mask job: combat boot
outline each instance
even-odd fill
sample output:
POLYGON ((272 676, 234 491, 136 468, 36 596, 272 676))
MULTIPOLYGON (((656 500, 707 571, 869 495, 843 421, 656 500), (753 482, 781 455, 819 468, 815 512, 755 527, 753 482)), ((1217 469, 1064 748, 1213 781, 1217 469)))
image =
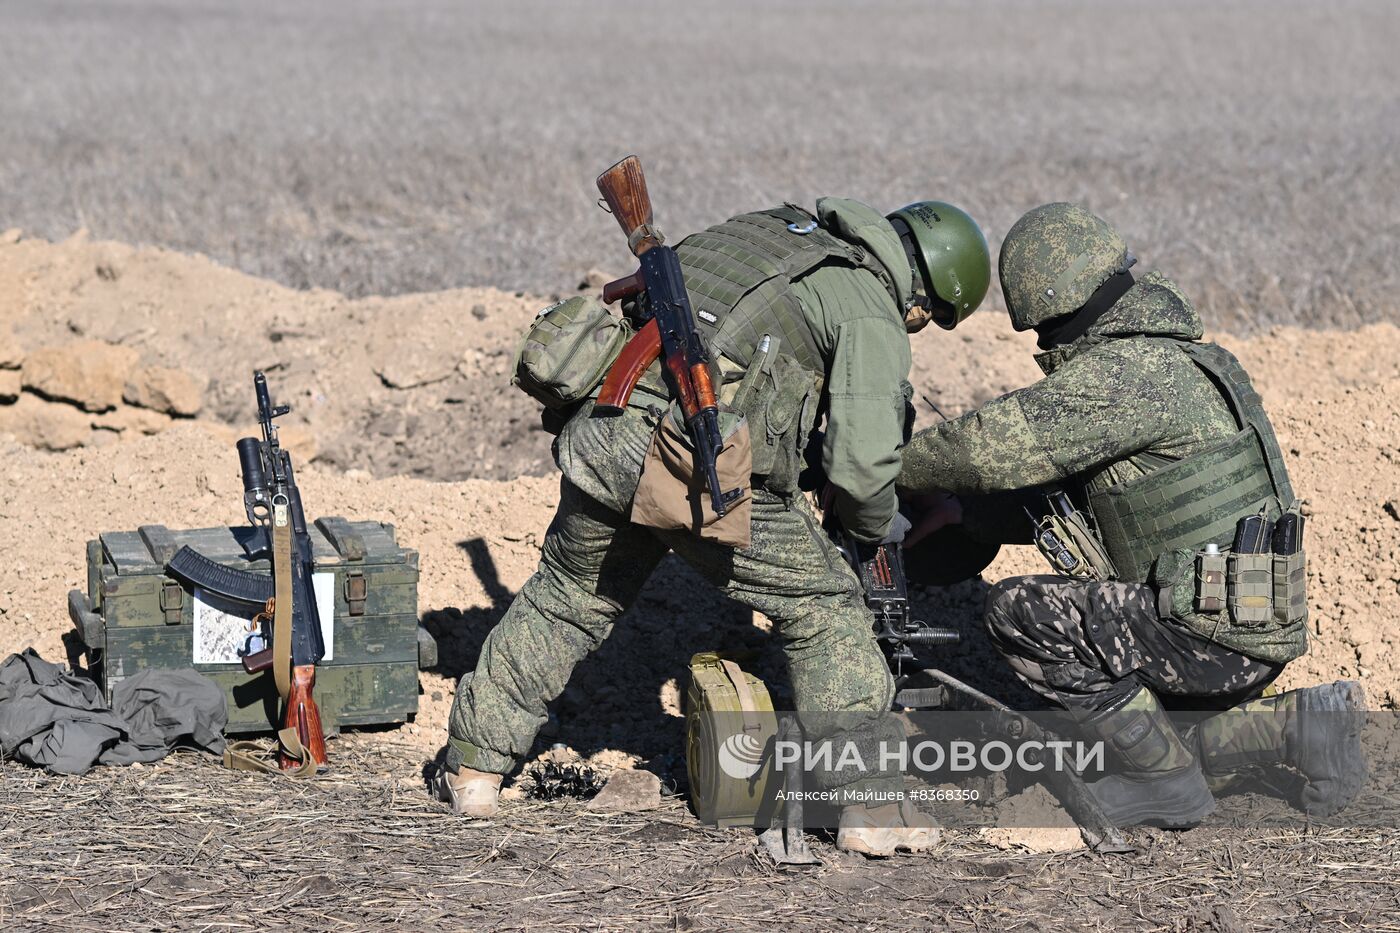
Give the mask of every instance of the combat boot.
POLYGON ((1333 814, 1351 802, 1360 791, 1368 772, 1359 739, 1364 722, 1365 694, 1359 682, 1338 681, 1331 684, 1305 688, 1251 701, 1204 721, 1196 730, 1196 744, 1207 776, 1218 791, 1244 770, 1256 766, 1280 763, 1296 769, 1306 780, 1296 804, 1310 816, 1321 817, 1333 814))
POLYGON ((504 775, 493 773, 483 772, 463 767, 455 772, 445 768, 440 772, 437 789, 439 799, 450 803, 454 814, 475 818, 488 818, 495 815, 498 809, 499 788, 504 775))
POLYGON ((1114 763, 1114 773, 1085 785, 1114 825, 1127 826, 1142 824, 1175 829, 1193 828, 1213 812, 1216 803, 1197 759, 1186 746, 1152 692, 1141 687, 1124 706, 1106 713, 1098 713, 1081 724, 1092 736, 1102 739, 1114 763))
POLYGON ((911 802, 905 802, 870 808, 860 805, 852 805, 844 808, 840 817, 836 841, 837 847, 844 851, 859 853, 868 857, 892 857, 898 851, 921 852, 936 846, 941 838, 941 830, 929 815, 917 809, 911 802))

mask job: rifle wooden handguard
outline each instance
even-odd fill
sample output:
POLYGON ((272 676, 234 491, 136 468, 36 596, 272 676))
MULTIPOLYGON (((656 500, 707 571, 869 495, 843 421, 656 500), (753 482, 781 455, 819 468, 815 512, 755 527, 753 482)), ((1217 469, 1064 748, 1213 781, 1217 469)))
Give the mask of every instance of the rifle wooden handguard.
POLYGON ((595 405, 595 412, 610 415, 620 414, 625 408, 640 377, 661 354, 662 342, 657 322, 653 319, 647 322, 628 342, 612 365, 604 381, 595 405))
MULTIPOLYGON (((708 362, 700 362, 690 367, 690 379, 695 391, 696 399, 696 411, 707 409, 718 410, 718 403, 708 362)), ((687 411, 686 414, 688 418, 696 413, 687 411)))
MULTIPOLYGON (((327 763, 327 757, 324 732, 318 708, 313 697, 315 674, 315 665, 300 665, 292 668, 291 688, 285 710, 284 727, 295 730, 306 756, 319 766, 327 763)), ((279 756, 279 765, 284 771, 300 767, 303 762, 282 752, 279 756)))

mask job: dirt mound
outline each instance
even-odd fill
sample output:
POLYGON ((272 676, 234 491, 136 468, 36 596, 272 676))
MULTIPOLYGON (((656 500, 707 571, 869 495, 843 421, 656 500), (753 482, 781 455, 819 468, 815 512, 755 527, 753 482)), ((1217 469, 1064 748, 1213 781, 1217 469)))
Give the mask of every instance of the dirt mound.
MULTIPOLYGON (((538 405, 509 385, 509 368, 521 329, 534 313, 559 296, 525 296, 483 288, 385 298, 352 299, 324 290, 296 291, 219 266, 204 257, 91 240, 81 232, 60 243, 14 236, 0 238, 0 405, 20 395, 21 407, 0 411, 0 431, 47 450, 105 443, 120 434, 155 433, 175 419, 193 416, 246 430, 253 418, 250 376, 254 367, 267 370, 276 396, 293 404, 292 424, 305 428, 306 448, 325 466, 445 480, 543 475, 551 471, 550 438, 539 428, 538 405)), ((950 416, 1035 376, 1024 336, 1013 334, 997 314, 983 314, 952 335, 937 332, 917 341, 915 378, 930 399, 950 416)), ((581 287, 597 293, 610 275, 594 271, 581 287)))
POLYGON ((355 301, 327 291, 295 291, 218 266, 202 257, 89 239, 82 232, 61 243, 11 237, 0 240, 0 403, 19 395, 25 407, 0 414, 0 430, 48 450, 100 444, 121 433, 154 433, 175 418, 194 416, 246 429, 253 417, 252 370, 267 370, 276 396, 293 404, 292 424, 302 427, 320 461, 333 467, 451 479, 542 474, 549 465, 547 437, 538 430, 535 405, 508 385, 507 369, 520 327, 544 302, 485 289, 355 301))

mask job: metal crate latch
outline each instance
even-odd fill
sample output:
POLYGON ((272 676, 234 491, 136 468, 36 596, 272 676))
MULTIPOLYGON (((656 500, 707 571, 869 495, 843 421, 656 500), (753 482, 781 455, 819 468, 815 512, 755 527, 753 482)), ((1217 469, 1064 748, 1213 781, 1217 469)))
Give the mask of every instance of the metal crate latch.
POLYGON ((170 625, 180 624, 183 604, 184 590, 178 582, 167 580, 162 583, 159 595, 159 605, 165 616, 165 624, 170 625))
POLYGON ((344 593, 348 606, 348 612, 351 617, 364 616, 367 591, 367 583, 362 573, 347 573, 344 578, 344 593))

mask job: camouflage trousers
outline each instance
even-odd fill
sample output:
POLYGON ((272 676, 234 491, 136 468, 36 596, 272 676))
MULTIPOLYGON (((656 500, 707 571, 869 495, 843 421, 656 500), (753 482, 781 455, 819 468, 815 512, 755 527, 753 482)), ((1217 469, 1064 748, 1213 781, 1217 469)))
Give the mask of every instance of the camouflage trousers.
POLYGON ((1005 657, 1018 677, 1039 694, 1065 708, 1102 712, 1119 708, 1141 685, 1149 688, 1170 706, 1225 709, 1263 692, 1284 665, 1257 660, 1202 638, 1174 619, 1159 617, 1155 588, 1142 584, 1090 581, 1049 575, 1012 578, 999 583, 989 592, 985 622, 994 647, 1005 657))
MULTIPOLYGON (((448 766, 507 773, 528 753, 537 732, 547 719, 546 704, 562 692, 575 666, 607 638, 616 620, 635 601, 642 586, 668 551, 673 550, 728 595, 771 619, 784 644, 797 710, 842 713, 841 729, 859 732, 856 741, 899 740, 899 723, 889 714, 894 689, 887 663, 873 635, 873 618, 857 595, 858 581, 824 534, 804 498, 787 501, 760 488, 753 491, 751 547, 740 550, 705 542, 683 531, 663 532, 631 524, 625 515, 581 491, 566 475, 561 484, 561 502, 543 544, 540 564, 485 642, 475 671, 461 680, 449 722, 448 766)), ((830 776, 827 785, 879 790, 899 786, 897 774, 830 776)), ((833 726, 830 735, 815 735, 809 726, 807 740, 839 737, 833 726)), ((595 471, 587 482, 609 479, 595 471)))

